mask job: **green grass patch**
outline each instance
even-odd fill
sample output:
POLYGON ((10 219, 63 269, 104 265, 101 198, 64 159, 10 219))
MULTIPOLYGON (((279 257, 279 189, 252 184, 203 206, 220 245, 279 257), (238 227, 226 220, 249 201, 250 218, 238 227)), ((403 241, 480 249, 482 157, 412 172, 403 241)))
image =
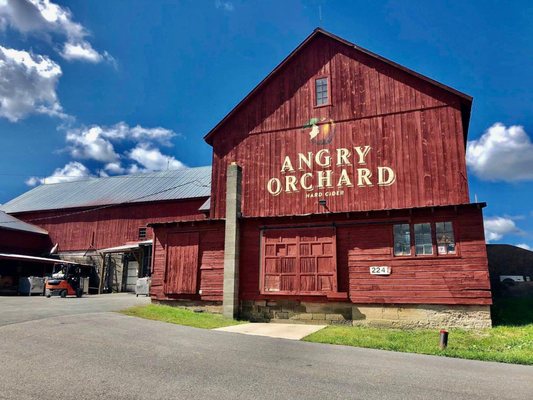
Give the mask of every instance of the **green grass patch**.
POLYGON ((123 314, 153 320, 206 329, 212 329, 235 325, 243 323, 243 322, 226 318, 221 315, 205 312, 195 312, 188 309, 163 305, 151 304, 142 306, 136 306, 120 311, 123 314))
POLYGON ((533 365, 533 298, 509 298, 505 299, 495 299, 492 309, 493 329, 473 330, 449 329, 449 345, 446 350, 439 350, 439 329, 394 329, 363 327, 331 326, 304 338, 305 341, 379 349, 469 359, 533 365))
POLYGON ((306 337, 303 341, 361 347, 433 355, 479 360, 533 365, 533 324, 522 326, 501 326, 490 329, 472 330, 450 329, 448 348, 444 350, 439 350, 439 330, 415 329, 407 330, 364 327, 353 327, 331 326, 306 337))

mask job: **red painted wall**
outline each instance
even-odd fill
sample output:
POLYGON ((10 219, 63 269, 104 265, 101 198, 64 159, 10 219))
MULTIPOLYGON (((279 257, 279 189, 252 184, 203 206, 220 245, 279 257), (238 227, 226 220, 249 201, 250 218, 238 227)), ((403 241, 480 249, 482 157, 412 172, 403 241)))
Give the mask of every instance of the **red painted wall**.
POLYGON ((268 222, 264 220, 248 220, 243 222, 241 234, 240 283, 240 297, 247 300, 289 298, 311 301, 328 301, 327 296, 287 296, 271 294, 260 295, 260 226, 277 226, 290 224, 297 226, 330 223, 336 222, 338 292, 344 292, 351 302, 384 304, 390 303, 437 304, 491 304, 491 296, 481 210, 471 207, 455 210, 416 210, 411 213, 404 211, 397 211, 388 216, 384 213, 379 217, 370 218, 364 215, 357 219, 334 216, 327 218, 318 216, 290 221, 283 219, 268 222), (414 256, 402 257, 393 255, 393 243, 392 226, 395 221, 405 223, 453 221, 456 229, 457 255, 441 256, 414 256), (369 274, 369 266, 392 266, 391 276, 374 276, 369 274))
POLYGON ((46 235, 38 234, 29 232, 4 229, 0 229, 0 252, 7 253, 11 253, 37 256, 49 253, 52 247, 51 239, 46 235))
MULTIPOLYGON (((491 296, 481 210, 472 205, 456 208, 445 208, 373 213, 369 215, 362 213, 347 215, 319 215, 311 217, 242 220, 240 242, 240 300, 287 299, 323 302, 330 301, 350 301, 354 303, 387 304, 491 304, 491 296), (306 227, 303 231, 312 226, 336 224, 337 293, 325 295, 301 295, 261 294, 261 231, 264 227, 291 229, 306 227), (443 222, 452 221, 455 228, 457 255, 407 256, 393 256, 393 223, 443 222), (388 276, 375 276, 369 274, 369 266, 390 266, 393 272, 388 276)), ((152 278, 152 297, 160 300, 189 299, 222 301, 223 284, 224 223, 212 222, 198 227, 190 226, 158 226, 154 228, 155 236, 153 273, 152 278), (179 232, 199 232, 198 279, 197 289, 202 291, 202 295, 171 295, 165 292, 164 287, 167 271, 169 249, 167 235, 179 232)))
POLYGON ((224 222, 211 222, 200 226, 190 226, 180 227, 164 225, 154 227, 153 265, 151 295, 154 299, 163 300, 168 300, 180 298, 196 299, 210 301, 222 301, 224 257, 224 222), (197 269, 198 277, 196 281, 196 294, 170 294, 165 292, 165 284, 169 278, 167 269, 170 264, 168 260, 168 255, 173 253, 171 238, 173 234, 186 232, 199 233, 197 269))
MULTIPOLYGON (((357 168, 364 167, 372 171, 375 179, 377 166, 388 166, 396 171, 396 182, 390 186, 356 187, 346 188, 343 195, 328 198, 328 207, 332 212, 404 208, 469 203, 466 175, 463 121, 459 97, 412 76, 403 71, 327 37, 317 36, 304 47, 247 102, 213 134, 212 208, 211 216, 215 218, 223 217, 225 212, 225 185, 227 164, 237 162, 243 168, 242 211, 246 217, 294 215, 320 212, 317 198, 308 198, 305 190, 273 196, 266 190, 268 180, 273 177, 285 178, 281 168, 284 157, 288 155, 294 164, 298 153, 317 152, 322 149, 329 149, 333 154, 339 147, 351 149, 355 146, 372 146, 365 165, 352 165, 347 171, 355 177, 357 168), (334 133, 330 144, 314 144, 310 141, 309 128, 302 128, 312 117, 334 122, 334 133), (313 107, 314 80, 325 75, 330 76, 332 106, 313 107)), ((309 170, 295 172, 298 178, 305 172, 316 173, 325 169, 316 165, 309 170)), ((333 166, 333 172, 338 179, 340 168, 333 166)))
MULTIPOLYGON (((205 202, 205 198, 187 200, 120 205, 99 209, 73 209, 13 214, 18 218, 24 221, 30 222, 47 230, 53 243, 59 243, 59 251, 84 251, 90 248, 99 249, 122 245, 127 241, 138 241, 138 229, 154 222, 167 222, 179 220, 201 220, 206 219, 205 215, 197 210, 205 202)), ((152 238, 152 231, 147 229, 147 239, 152 238)))

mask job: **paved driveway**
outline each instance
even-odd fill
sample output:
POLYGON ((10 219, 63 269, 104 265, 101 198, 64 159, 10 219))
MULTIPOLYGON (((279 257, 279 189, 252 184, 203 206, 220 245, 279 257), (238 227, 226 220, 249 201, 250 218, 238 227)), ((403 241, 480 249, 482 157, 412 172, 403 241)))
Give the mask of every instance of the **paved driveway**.
POLYGON ((138 304, 146 304, 150 302, 149 298, 142 296, 137 298, 134 294, 126 293, 120 293, 116 294, 93 295, 80 298, 71 297, 65 298, 55 297, 47 298, 43 296, 0 296, 0 326, 46 318, 57 316, 110 311, 117 311, 138 304))
MULTIPOLYGON (((533 390, 533 367, 461 360, 310 343, 203 330, 124 316, 115 312, 93 312, 44 318, 0 327, 0 399, 166 399, 352 399, 529 399, 533 390)), ((65 308, 67 303, 57 299, 57 305, 65 308)))

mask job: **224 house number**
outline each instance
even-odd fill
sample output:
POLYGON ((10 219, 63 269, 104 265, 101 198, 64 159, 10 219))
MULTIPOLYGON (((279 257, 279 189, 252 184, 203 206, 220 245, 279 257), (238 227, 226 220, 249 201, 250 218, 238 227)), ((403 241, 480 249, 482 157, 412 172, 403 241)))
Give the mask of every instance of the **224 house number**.
POLYGON ((370 274, 375 275, 390 275, 391 271, 391 267, 385 266, 371 266, 370 269, 370 274))

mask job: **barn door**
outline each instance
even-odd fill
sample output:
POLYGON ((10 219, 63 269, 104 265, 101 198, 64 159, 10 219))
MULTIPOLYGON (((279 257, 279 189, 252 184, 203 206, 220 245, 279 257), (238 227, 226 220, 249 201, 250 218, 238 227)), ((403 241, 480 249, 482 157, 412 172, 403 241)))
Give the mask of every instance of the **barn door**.
POLYGON ((328 228, 280 229, 268 230, 263 233, 262 250, 262 293, 267 294, 277 293, 282 294, 324 294, 337 291, 336 248, 334 227, 328 228))
POLYGON ((165 294, 197 294, 198 257, 199 237, 198 232, 188 232, 186 233, 175 233, 169 234, 167 241, 167 267, 165 277, 165 294))

